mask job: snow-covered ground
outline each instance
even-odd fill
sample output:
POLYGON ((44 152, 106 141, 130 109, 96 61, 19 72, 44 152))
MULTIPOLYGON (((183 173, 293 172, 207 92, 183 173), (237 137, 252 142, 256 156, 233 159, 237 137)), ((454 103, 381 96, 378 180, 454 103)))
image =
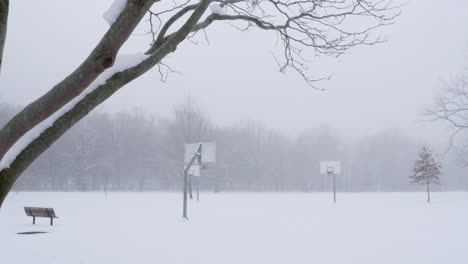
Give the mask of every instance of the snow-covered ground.
POLYGON ((425 203, 425 193, 339 193, 336 206, 331 203, 331 193, 201 193, 201 202, 189 202, 189 222, 181 219, 181 193, 110 193, 107 198, 101 193, 10 193, 0 213, 0 247, 1 263, 48 263, 112 263, 201 263, 205 264, 216 263, 266 263, 271 264, 282 263, 356 263, 360 264, 445 263, 468 263, 468 193, 434 193, 432 204, 425 203), (52 228, 48 224, 48 219, 38 218, 34 227, 31 218, 24 215, 23 206, 53 207, 59 217, 52 228), (15 234, 23 231, 48 231, 44 234, 28 235, 15 234))

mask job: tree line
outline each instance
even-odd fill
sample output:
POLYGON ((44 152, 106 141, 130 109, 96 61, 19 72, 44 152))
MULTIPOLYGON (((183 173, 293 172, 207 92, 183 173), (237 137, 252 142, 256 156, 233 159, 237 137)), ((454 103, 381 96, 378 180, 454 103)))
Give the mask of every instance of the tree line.
MULTIPOLYGON (((89 191, 133 191, 178 190, 182 187, 183 155, 185 142, 215 141, 217 145, 217 164, 201 172, 201 189, 217 191, 329 191, 332 179, 319 173, 319 162, 325 160, 341 160, 343 173, 337 176, 338 191, 397 191, 414 190, 417 186, 412 185, 408 179, 422 143, 397 131, 388 130, 357 140, 345 140, 333 127, 319 126, 308 130, 295 137, 288 137, 255 121, 241 121, 231 126, 221 127, 215 126, 198 107, 185 103, 174 108, 172 117, 157 119, 139 110, 116 113, 93 113, 81 121, 51 147, 22 175, 14 186, 14 190, 89 191)), ((468 189, 468 179, 445 167, 446 173, 441 177, 442 189, 468 189)), ((0 103, 0 127, 20 108, 5 103, 0 103)))

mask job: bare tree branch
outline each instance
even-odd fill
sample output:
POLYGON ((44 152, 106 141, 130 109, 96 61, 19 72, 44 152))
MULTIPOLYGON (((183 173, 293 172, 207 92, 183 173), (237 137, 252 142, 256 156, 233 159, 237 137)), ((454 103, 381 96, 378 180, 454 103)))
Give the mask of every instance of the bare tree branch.
POLYGON ((459 164, 463 166, 468 166, 468 145, 466 141, 468 129, 468 80, 466 76, 462 76, 452 80, 452 81, 443 83, 443 87, 436 98, 435 106, 426 110, 425 115, 428 116, 430 121, 441 121, 445 123, 450 127, 453 128, 453 132, 449 140, 449 148, 453 148, 458 155, 459 164))
POLYGON ((3 60, 3 53, 6 37, 7 31, 7 27, 9 8, 9 0, 0 0, 0 74, 3 60))
MULTIPOLYGON (((194 27, 193 32, 205 29, 215 21, 227 21, 248 23, 244 30, 254 27, 268 31, 273 31, 278 34, 282 48, 279 56, 275 55, 275 59, 278 63, 280 72, 286 72, 288 68, 294 70, 310 85, 315 88, 315 81, 331 78, 313 78, 307 71, 310 64, 307 54, 313 52, 315 56, 325 55, 332 56, 340 56, 353 47, 361 45, 372 45, 385 42, 387 38, 377 37, 371 37, 371 33, 380 27, 392 24, 396 17, 400 15, 400 6, 392 0, 367 1, 363 0, 323 0, 319 1, 307 0, 298 1, 274 0, 259 0, 255 1, 235 0, 219 0, 216 8, 217 12, 213 12, 194 27), (358 24, 363 21, 365 22, 365 26, 348 26, 353 23, 358 24)), ((157 42, 162 40, 165 36, 169 27, 193 7, 187 6, 182 9, 164 25, 164 30, 160 31, 157 42)))

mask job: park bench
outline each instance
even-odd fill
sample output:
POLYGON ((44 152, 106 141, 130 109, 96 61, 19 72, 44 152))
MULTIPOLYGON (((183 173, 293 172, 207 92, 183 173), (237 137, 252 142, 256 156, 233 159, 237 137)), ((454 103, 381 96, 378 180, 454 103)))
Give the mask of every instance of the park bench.
POLYGON ((24 209, 26 213, 27 216, 29 216, 33 217, 33 224, 35 224, 35 218, 38 217, 50 218, 50 224, 52 227, 53 223, 53 219, 58 217, 56 216, 53 208, 49 208, 31 207, 24 207, 24 209))

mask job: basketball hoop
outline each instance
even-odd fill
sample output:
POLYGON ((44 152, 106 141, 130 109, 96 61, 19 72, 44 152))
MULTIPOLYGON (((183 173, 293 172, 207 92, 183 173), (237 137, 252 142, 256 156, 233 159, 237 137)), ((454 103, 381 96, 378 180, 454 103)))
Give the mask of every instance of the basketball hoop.
POLYGON ((340 174, 341 172, 341 162, 339 161, 321 161, 320 164, 320 174, 324 175, 331 176, 333 181, 333 202, 336 203, 336 192, 335 179, 335 175, 340 174))
POLYGON ((329 174, 337 174, 335 175, 341 174, 341 162, 339 161, 321 161, 320 164, 320 174, 328 175, 329 174))

